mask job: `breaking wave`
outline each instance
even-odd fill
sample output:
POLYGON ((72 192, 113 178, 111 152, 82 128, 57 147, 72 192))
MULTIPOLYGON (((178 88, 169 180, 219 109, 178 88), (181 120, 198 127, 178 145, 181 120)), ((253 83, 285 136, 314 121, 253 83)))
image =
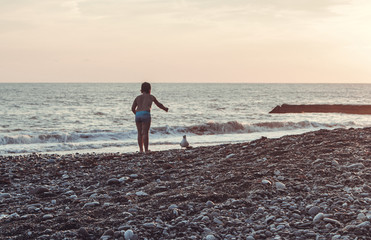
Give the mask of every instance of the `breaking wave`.
MULTIPOLYGON (((151 129, 152 138, 160 138, 164 135, 176 136, 184 134, 207 135, 233 134, 246 133, 285 131, 304 129, 311 130, 323 128, 341 128, 354 127, 356 123, 350 122, 341 124, 337 123, 332 124, 307 121, 293 122, 265 122, 249 124, 243 124, 236 121, 226 122, 227 123, 210 122, 202 124, 182 127, 178 126, 155 127, 151 129)), ((129 131, 117 132, 100 130, 94 130, 90 132, 75 132, 69 133, 57 132, 46 134, 21 134, 18 132, 7 132, 0 135, 0 145, 17 144, 32 144, 55 143, 61 143, 66 144, 70 143, 93 142, 115 142, 129 140, 136 142, 136 130, 129 131)))
POLYGON ((292 122, 265 122, 250 124, 243 124, 236 121, 231 121, 224 123, 210 122, 203 124, 186 127, 161 127, 151 129, 152 133, 172 134, 187 133, 192 133, 198 135, 213 135, 222 134, 245 133, 266 132, 291 130, 302 129, 334 128, 338 127, 341 128, 351 127, 355 125, 354 121, 341 124, 337 123, 330 124, 328 123, 321 123, 308 121, 292 122))
POLYGON ((82 133, 78 132, 68 133, 62 133, 40 134, 24 134, 10 135, 0 136, 0 145, 15 144, 31 144, 54 143, 64 143, 85 142, 90 141, 88 142, 101 141, 115 141, 125 139, 136 133, 135 131, 127 132, 121 132, 99 131, 94 131, 90 132, 86 132, 82 133))

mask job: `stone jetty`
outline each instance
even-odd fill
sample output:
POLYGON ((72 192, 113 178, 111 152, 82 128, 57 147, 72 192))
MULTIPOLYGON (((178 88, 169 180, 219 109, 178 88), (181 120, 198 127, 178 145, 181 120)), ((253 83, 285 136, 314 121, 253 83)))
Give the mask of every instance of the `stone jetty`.
POLYGON ((294 105, 284 104, 280 106, 276 106, 270 113, 336 113, 357 114, 371 114, 371 105, 294 105))
POLYGON ((371 128, 353 129, 320 130, 299 135, 291 135, 276 139, 261 138, 254 141, 243 143, 154 152, 146 155, 121 153, 53 155, 34 154, 21 156, 0 156, 0 239, 118 239, 122 240, 145 239, 204 239, 208 240, 301 239, 331 240, 340 239, 371 239, 371 128))

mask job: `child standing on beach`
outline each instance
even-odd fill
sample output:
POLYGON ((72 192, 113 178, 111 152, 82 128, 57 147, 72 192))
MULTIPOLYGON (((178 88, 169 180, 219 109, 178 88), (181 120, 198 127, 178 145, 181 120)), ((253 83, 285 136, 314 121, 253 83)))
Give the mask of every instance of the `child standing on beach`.
POLYGON ((153 101, 160 109, 162 109, 168 113, 168 108, 161 104, 151 93, 151 86, 148 82, 144 82, 141 86, 142 95, 137 96, 134 101, 132 105, 132 111, 135 115, 135 120, 137 128, 138 134, 138 142, 139 148, 141 153, 143 153, 143 144, 144 146, 145 153, 149 152, 148 148, 149 142, 149 132, 151 121, 151 116, 150 112, 153 101))

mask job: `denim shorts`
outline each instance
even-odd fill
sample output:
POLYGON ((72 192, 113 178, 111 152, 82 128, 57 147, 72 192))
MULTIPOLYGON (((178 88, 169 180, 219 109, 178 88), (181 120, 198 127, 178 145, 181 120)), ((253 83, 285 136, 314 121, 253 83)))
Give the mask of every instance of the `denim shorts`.
POLYGON ((139 123, 146 123, 151 121, 151 115, 149 111, 138 111, 140 112, 136 112, 135 117, 135 121, 139 123))

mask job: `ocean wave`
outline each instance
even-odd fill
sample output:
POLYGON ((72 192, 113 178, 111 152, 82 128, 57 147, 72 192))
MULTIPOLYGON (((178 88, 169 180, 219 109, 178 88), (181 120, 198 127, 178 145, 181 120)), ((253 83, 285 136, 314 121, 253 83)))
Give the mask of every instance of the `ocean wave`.
POLYGON ((7 135, 0 136, 0 145, 17 144, 32 144, 55 143, 62 143, 66 144, 69 143, 84 142, 107 141, 115 141, 130 138, 136 131, 124 132, 112 132, 105 130, 101 131, 93 130, 90 132, 83 132, 61 133, 41 133, 27 134, 15 134, 7 133, 7 135))
POLYGON ((338 123, 321 123, 309 121, 291 122, 264 122, 249 124, 243 124, 239 122, 235 121, 232 121, 224 123, 213 122, 185 127, 160 127, 151 129, 152 133, 173 134, 186 133, 190 133, 198 135, 213 135, 222 134, 245 133, 266 132, 292 130, 300 129, 319 128, 334 128, 338 127, 343 128, 354 126, 356 124, 353 122, 349 122, 340 124, 338 123))
MULTIPOLYGON (((243 124, 236 121, 232 121, 224 123, 214 122, 209 122, 202 124, 190 126, 173 126, 157 127, 151 128, 151 138, 163 139, 162 135, 177 136, 185 134, 204 135, 236 134, 243 133, 249 133, 283 131, 306 129, 310 130, 324 128, 334 128, 338 127, 343 128, 356 126, 354 122, 340 123, 321 123, 309 121, 289 122, 264 122, 248 124, 243 124)), ((0 145, 19 144, 32 144, 55 143, 59 143, 66 144, 71 143, 94 142, 108 142, 127 141, 127 140, 136 142, 136 131, 134 128, 133 130, 120 132, 115 132, 108 130, 92 130, 89 132, 82 132, 78 131, 69 133, 62 132, 44 133, 32 133, 22 134, 19 132, 8 132, 0 134, 0 145)))

